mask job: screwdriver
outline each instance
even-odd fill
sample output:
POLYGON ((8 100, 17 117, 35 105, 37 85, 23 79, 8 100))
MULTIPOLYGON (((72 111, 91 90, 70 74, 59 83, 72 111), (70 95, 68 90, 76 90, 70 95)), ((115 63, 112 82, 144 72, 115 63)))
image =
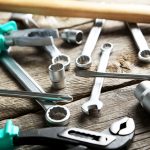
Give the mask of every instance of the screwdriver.
POLYGON ((144 80, 150 80, 150 75, 142 74, 137 74, 121 73, 108 73, 91 71, 81 70, 79 71, 77 71, 76 74, 78 76, 87 78, 92 77, 98 77, 113 78, 128 79, 144 80))
POLYGON ((40 98, 44 100, 51 101, 60 101, 71 102, 73 99, 73 97, 69 95, 63 95, 48 93, 31 92, 29 91, 20 91, 12 90, 0 89, 0 96, 6 96, 13 97, 28 98, 40 98))

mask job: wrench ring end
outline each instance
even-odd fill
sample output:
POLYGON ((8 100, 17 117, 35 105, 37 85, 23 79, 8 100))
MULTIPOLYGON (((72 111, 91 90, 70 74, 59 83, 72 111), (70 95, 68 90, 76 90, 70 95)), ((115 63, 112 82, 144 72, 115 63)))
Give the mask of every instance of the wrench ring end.
POLYGON ((69 123, 70 113, 69 109, 67 107, 63 106, 56 105, 51 107, 46 111, 46 113, 45 117, 48 122, 55 125, 67 125, 69 123))
POLYGON ((139 51, 138 56, 141 61, 149 63, 150 61, 150 49, 147 49, 139 51))
POLYGON ((76 60, 76 66, 83 69, 86 69, 90 68, 91 64, 92 64, 92 60, 91 57, 90 57, 86 55, 80 55, 76 60))
POLYGON ((65 70, 69 70, 70 64, 70 57, 66 55, 62 54, 60 55, 59 55, 53 58, 52 61, 53 64, 58 63, 60 63, 64 65, 65 70))
POLYGON ((113 48, 113 44, 109 43, 104 43, 101 48, 101 50, 113 49, 111 48, 113 48))

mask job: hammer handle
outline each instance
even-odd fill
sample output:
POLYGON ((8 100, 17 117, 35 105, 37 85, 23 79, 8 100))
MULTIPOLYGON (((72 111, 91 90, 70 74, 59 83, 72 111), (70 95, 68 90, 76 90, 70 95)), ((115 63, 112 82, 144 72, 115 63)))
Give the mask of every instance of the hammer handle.
POLYGON ((35 0, 37 1, 31 0, 0 0, 0 11, 5 11, 23 13, 29 13, 43 15, 59 16, 68 17, 92 18, 101 18, 113 20, 117 20, 131 22, 137 22, 150 23, 150 6, 146 5, 124 4, 114 4, 108 3, 92 2, 82 1, 62 0, 35 0))

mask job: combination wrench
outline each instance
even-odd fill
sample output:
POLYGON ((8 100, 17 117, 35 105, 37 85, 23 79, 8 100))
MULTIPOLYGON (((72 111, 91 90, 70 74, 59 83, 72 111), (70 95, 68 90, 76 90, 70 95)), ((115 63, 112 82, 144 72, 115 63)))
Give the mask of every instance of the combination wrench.
POLYGON ((105 20, 103 19, 96 19, 94 25, 91 30, 88 37, 84 47, 82 53, 76 60, 76 66, 82 69, 88 69, 91 65, 92 64, 92 60, 91 55, 94 49, 99 36, 101 32, 102 28, 103 25, 105 20))
MULTIPOLYGON (((42 35, 37 32, 33 32, 35 33, 31 33, 33 34, 29 36, 33 37, 40 36, 44 38, 47 38, 45 37, 49 36, 51 43, 50 45, 46 46, 42 46, 42 47, 48 54, 49 55, 52 57, 52 61, 53 65, 55 63, 62 63, 64 66, 66 71, 67 69, 68 71, 70 64, 70 57, 68 55, 62 54, 56 46, 55 46, 53 37, 56 38, 60 37, 59 36, 59 34, 57 31, 57 37, 55 33, 55 36, 51 35, 51 36, 46 34, 42 34, 42 35)), ((18 13, 17 13, 13 15, 12 18, 17 21, 19 20, 23 22, 26 26, 30 28, 30 24, 28 23, 32 22, 32 24, 35 28, 39 28, 39 27, 33 19, 32 18, 32 14, 25 15, 18 13), (35 23, 33 23, 34 21, 35 23)))
MULTIPOLYGON (((38 92, 45 93, 45 92, 30 76, 13 58, 9 55, 7 51, 2 51, 0 57, 0 61, 14 77, 15 79, 19 81, 19 82, 26 90, 34 92, 38 92)), ((42 99, 36 99, 36 100, 41 106, 45 111, 46 112, 45 117, 47 121, 51 124, 60 125, 64 125, 68 123, 69 122, 70 112, 68 108, 64 106, 56 105, 54 105, 54 103, 46 101, 42 99)))
POLYGON ((144 62, 150 62, 150 50, 147 43, 141 30, 136 23, 126 23, 127 26, 130 31, 135 42, 139 50, 138 55, 138 59, 144 62))
MULTIPOLYGON (((99 98, 101 91, 103 83, 104 78, 95 78, 95 82, 93 86, 93 87, 89 101, 85 102, 82 106, 82 110, 84 113, 89 115, 91 111, 92 110, 96 111, 98 113, 101 109, 103 107, 103 103, 99 100, 99 98)), ((107 67, 108 62, 110 54, 111 54, 111 51, 113 47, 114 46, 110 43, 106 43, 101 47, 102 53, 101 51, 101 56, 99 64, 97 71, 104 72, 105 72, 105 71, 107 67)))

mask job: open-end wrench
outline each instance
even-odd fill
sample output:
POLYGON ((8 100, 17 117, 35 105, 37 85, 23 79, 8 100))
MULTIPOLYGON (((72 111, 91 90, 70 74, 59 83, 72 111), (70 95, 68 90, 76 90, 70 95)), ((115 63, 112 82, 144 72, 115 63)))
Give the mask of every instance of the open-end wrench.
MULTIPOLYGON (((103 83, 104 78, 95 78, 95 82, 93 87, 89 101, 85 102, 82 106, 82 111, 87 114, 89 115, 91 109, 92 110, 97 110, 95 111, 100 112, 98 111, 102 109, 103 104, 99 99, 99 98, 101 91, 103 83)), ((113 47, 114 46, 110 43, 105 43, 101 48, 102 52, 99 64, 97 71, 104 72, 105 72, 105 71, 107 67, 108 62, 111 51, 113 47)))
POLYGON ((128 28, 129 29, 136 44, 139 50, 138 55, 138 59, 144 62, 150 62, 150 50, 147 43, 141 30, 136 23, 126 23, 128 28))
POLYGON ((91 30, 88 37, 83 50, 81 55, 76 59, 76 66, 83 69, 86 69, 90 67, 92 63, 92 60, 91 55, 94 49, 99 36, 101 32, 102 28, 103 25, 105 20, 103 19, 96 19, 94 25, 91 30))
MULTIPOLYGON (((34 92, 38 92, 45 93, 45 92, 30 76, 13 58, 9 55, 7 51, 2 51, 0 57, 0 61, 7 69, 19 82, 25 89, 34 92)), ((70 115, 70 112, 67 107, 58 105, 54 105, 54 103, 45 101, 46 100, 40 99, 36 99, 36 100, 42 107, 46 112, 45 116, 47 121, 52 124, 59 125, 64 125, 68 123, 70 115)))

